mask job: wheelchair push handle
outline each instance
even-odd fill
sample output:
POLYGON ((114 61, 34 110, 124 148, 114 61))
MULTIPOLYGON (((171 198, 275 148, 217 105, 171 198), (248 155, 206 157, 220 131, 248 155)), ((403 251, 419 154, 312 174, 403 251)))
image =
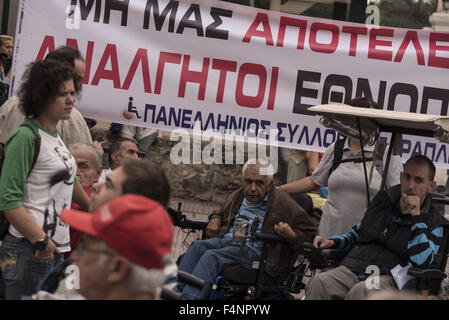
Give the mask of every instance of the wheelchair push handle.
POLYGON ((184 283, 189 286, 202 290, 204 286, 205 282, 205 281, 189 273, 182 271, 178 271, 178 280, 183 283, 184 283))
POLYGON ((415 277, 429 279, 443 279, 447 277, 447 275, 439 269, 425 269, 413 267, 408 270, 407 274, 415 277))
POLYGON ((255 236, 256 239, 261 241, 268 242, 287 242, 286 239, 281 236, 276 234, 260 233, 256 233, 255 236))
POLYGON ((180 228, 186 229, 199 230, 204 230, 208 224, 208 222, 206 221, 199 221, 186 219, 182 221, 180 225, 180 228))
POLYGON ((165 300, 181 300, 182 298, 182 294, 174 291, 164 287, 163 286, 162 291, 160 297, 160 299, 165 300))
POLYGON ((192 220, 187 219, 186 215, 182 214, 182 202, 178 202, 178 205, 177 210, 170 208, 166 209, 172 219, 173 225, 182 229, 203 230, 205 229, 208 223, 209 222, 192 220))
POLYGON ((187 219, 185 215, 183 215, 180 209, 181 209, 181 203, 178 203, 178 210, 175 210, 171 208, 168 208, 167 211, 172 219, 173 225, 182 229, 203 230, 205 229, 208 223, 209 222, 192 220, 187 219))

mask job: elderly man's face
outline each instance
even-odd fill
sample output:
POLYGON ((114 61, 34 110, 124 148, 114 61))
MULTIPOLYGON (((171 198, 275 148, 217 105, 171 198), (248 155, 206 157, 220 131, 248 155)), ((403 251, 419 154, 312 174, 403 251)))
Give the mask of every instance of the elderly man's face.
POLYGON ((101 174, 101 166, 96 167, 97 160, 94 151, 89 148, 79 148, 77 149, 70 149, 71 154, 74 156, 76 162, 77 168, 77 175, 82 186, 85 188, 91 187, 97 181, 101 174))
POLYGON ((258 168, 254 166, 249 165, 246 170, 242 185, 243 190, 246 201, 248 205, 251 205, 259 202, 263 200, 266 194, 271 186, 271 182, 268 183, 266 175, 260 175, 258 168))
POLYGON ((126 175, 121 166, 111 172, 106 178, 106 181, 101 183, 95 183, 93 186, 93 191, 90 198, 89 205, 89 212, 94 212, 101 207, 101 206, 123 194, 122 184, 126 179, 126 175))
POLYGON ((110 288, 108 288, 108 268, 106 267, 109 260, 116 255, 111 251, 106 250, 102 240, 86 234, 83 234, 80 242, 71 257, 79 269, 79 291, 81 295, 87 299, 95 300, 104 299, 106 294, 110 288))

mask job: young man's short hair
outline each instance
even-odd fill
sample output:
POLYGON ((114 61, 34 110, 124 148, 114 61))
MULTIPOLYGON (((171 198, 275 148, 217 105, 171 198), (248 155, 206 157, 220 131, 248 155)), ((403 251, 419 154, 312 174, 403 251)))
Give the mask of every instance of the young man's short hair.
POLYGON ((126 141, 129 141, 137 145, 137 143, 135 140, 126 138, 120 138, 112 140, 109 146, 109 157, 108 155, 109 166, 111 167, 113 166, 113 162, 112 155, 115 154, 119 153, 121 148, 122 143, 126 141))
POLYGON ((162 167, 147 159, 129 158, 123 163, 122 168, 126 176, 125 181, 122 183, 123 195, 128 193, 141 195, 159 202, 162 206, 166 208, 168 207, 171 193, 171 188, 165 173, 162 167))
POLYGON ((404 167, 411 163, 412 163, 420 165, 424 164, 428 166, 429 170, 429 180, 433 181, 435 177, 436 171, 435 165, 433 163, 427 156, 421 155, 415 155, 408 159, 404 165, 404 167))

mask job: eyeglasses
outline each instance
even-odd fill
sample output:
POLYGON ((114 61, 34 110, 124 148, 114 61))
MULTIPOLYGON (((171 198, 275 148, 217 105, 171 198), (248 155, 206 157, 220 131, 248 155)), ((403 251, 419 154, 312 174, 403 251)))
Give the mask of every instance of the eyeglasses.
POLYGON ((76 249, 76 251, 83 252, 81 251, 95 253, 100 254, 104 254, 112 256, 116 256, 118 254, 114 252, 109 250, 103 249, 104 250, 98 249, 92 249, 87 247, 84 241, 80 241, 77 246, 76 249))

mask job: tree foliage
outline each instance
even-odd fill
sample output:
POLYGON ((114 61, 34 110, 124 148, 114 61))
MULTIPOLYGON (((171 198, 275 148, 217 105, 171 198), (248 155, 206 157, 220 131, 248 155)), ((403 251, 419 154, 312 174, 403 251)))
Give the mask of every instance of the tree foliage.
POLYGON ((437 0, 426 1, 424 0, 382 0, 376 4, 380 10, 380 24, 384 26, 410 28, 417 29, 421 29, 426 26, 430 26, 429 18, 431 14, 437 10, 437 0))
POLYGON ((333 4, 329 3, 316 3, 316 4, 312 6, 301 14, 302 15, 312 17, 323 18, 332 19, 333 15, 333 4))
MULTIPOLYGON (((257 8, 269 9, 270 5, 270 0, 255 0, 254 3, 257 8)), ((250 6, 250 0, 220 0, 222 1, 234 3, 244 5, 250 6)))
MULTIPOLYGON (((370 3, 378 6, 380 11, 380 24, 384 26, 409 28, 414 29, 421 29, 426 26, 430 26, 429 18, 432 13, 436 11, 437 5, 437 0, 382 0, 370 3)), ((310 8, 302 13, 300 15, 315 17, 332 19, 333 13, 333 3, 317 3, 310 8)), ((259 8, 269 9, 270 5, 270 0, 255 0, 255 6, 259 8)), ((245 5, 250 5, 250 0, 220 0, 245 5)))

